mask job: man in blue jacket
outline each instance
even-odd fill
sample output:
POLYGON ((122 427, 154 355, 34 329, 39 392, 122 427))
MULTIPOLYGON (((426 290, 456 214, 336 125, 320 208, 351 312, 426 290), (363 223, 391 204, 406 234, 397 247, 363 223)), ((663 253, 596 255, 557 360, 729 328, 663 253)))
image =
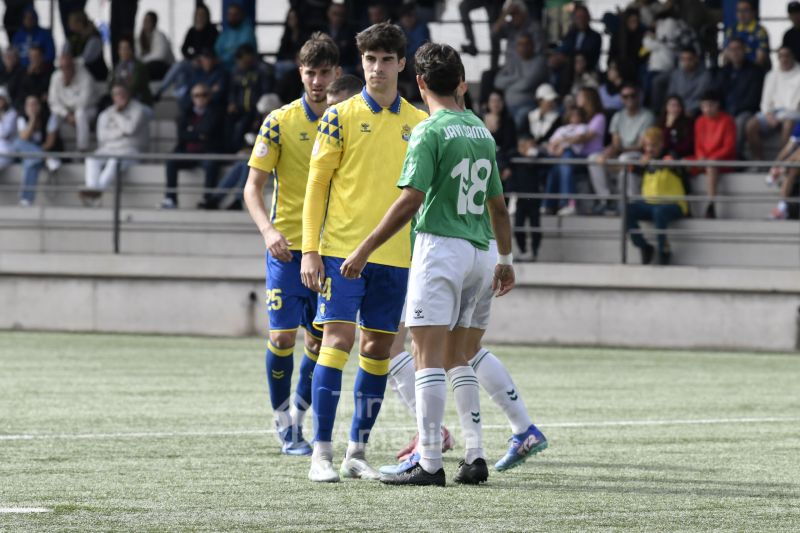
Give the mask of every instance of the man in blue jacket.
POLYGON ((25 9, 23 17, 23 24, 20 30, 16 32, 11 43, 19 52, 20 60, 20 64, 27 68, 29 64, 29 58, 28 51, 31 46, 36 46, 41 49, 44 55, 45 63, 52 66, 55 56, 55 46, 51 32, 40 27, 38 23, 38 15, 32 5, 25 9))

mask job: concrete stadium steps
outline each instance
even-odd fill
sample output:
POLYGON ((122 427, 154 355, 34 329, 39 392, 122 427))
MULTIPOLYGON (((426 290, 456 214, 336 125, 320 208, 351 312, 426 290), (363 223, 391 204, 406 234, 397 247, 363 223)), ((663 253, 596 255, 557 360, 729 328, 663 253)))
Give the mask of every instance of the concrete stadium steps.
MULTIPOLYGON (((762 172, 737 172, 723 174, 720 179, 718 195, 727 196, 754 197, 764 197, 763 201, 752 202, 717 202, 716 206, 717 216, 724 219, 766 219, 779 200, 779 187, 769 187, 765 181, 766 169, 762 172)), ((692 195, 707 195, 706 180, 705 175, 700 175, 692 179, 692 195)), ((705 211, 706 203, 691 203, 691 210, 694 217, 702 217, 705 211)))
MULTIPOLYGON (((153 208, 159 204, 163 198, 166 178, 164 163, 143 163, 132 166, 123 176, 123 187, 122 206, 128 208, 153 208)), ((81 163, 65 163, 52 177, 45 171, 40 172, 40 184, 65 188, 65 190, 48 191, 44 187, 37 192, 36 204, 41 206, 74 207, 82 205, 77 192, 85 184, 85 166, 81 163)), ((200 168, 179 171, 178 195, 181 207, 193 209, 202 198, 203 173, 200 168)), ((14 165, 0 172, 0 204, 16 204, 23 173, 21 165, 14 165)), ((103 196, 102 207, 113 207, 113 189, 110 188, 103 196)), ((219 179, 223 177, 229 166, 225 165, 220 168, 219 179)))

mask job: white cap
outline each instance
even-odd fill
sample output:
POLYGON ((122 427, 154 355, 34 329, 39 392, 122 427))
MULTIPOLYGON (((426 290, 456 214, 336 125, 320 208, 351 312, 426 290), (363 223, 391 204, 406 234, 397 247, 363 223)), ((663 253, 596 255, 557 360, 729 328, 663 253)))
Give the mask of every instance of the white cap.
POLYGON ((542 83, 537 89, 535 95, 537 100, 542 99, 540 100, 552 101, 557 99, 558 97, 557 93, 551 85, 547 83, 542 83))

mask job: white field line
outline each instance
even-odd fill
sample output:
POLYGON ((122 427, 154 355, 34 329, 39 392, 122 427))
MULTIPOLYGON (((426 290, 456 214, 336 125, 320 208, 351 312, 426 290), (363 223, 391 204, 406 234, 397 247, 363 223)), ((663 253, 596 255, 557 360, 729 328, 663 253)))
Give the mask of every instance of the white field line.
POLYGON ((52 512, 52 509, 47 508, 33 507, 0 507, 0 514, 24 514, 41 513, 45 513, 52 512))
MULTIPOLYGON (((274 434, 275 430, 252 430, 165 432, 130 432, 108 433, 12 434, 0 435, 0 441, 41 440, 73 440, 116 439, 202 437, 214 437, 260 435, 274 434)), ((787 423, 800 422, 800 417, 779 418, 775 417, 746 418, 675 419, 659 420, 582 421, 578 422, 556 422, 538 424, 543 428, 557 428, 572 429, 606 427, 706 425, 716 425, 750 423, 758 424, 763 423, 787 423)), ((401 427, 377 427, 381 431, 414 431, 416 426, 403 426, 401 427)), ((508 429, 506 424, 498 425, 483 425, 483 429, 508 429)))

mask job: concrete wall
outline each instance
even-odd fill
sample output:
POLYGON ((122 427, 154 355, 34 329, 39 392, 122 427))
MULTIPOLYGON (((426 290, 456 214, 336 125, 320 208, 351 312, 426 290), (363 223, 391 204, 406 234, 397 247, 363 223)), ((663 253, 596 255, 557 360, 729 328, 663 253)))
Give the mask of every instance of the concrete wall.
MULTIPOLYGON (((685 267, 661 268, 626 266, 556 265, 537 264, 518 267, 518 288, 504 298, 495 301, 492 322, 486 336, 487 342, 609 346, 640 346, 674 348, 716 348, 767 351, 792 351, 798 349, 798 307, 800 303, 800 278, 795 271, 778 270, 708 269, 685 267)), ((216 335, 264 335, 267 329, 261 262, 254 259, 203 259, 136 256, 0 254, 0 329, 12 329, 216 335)))

